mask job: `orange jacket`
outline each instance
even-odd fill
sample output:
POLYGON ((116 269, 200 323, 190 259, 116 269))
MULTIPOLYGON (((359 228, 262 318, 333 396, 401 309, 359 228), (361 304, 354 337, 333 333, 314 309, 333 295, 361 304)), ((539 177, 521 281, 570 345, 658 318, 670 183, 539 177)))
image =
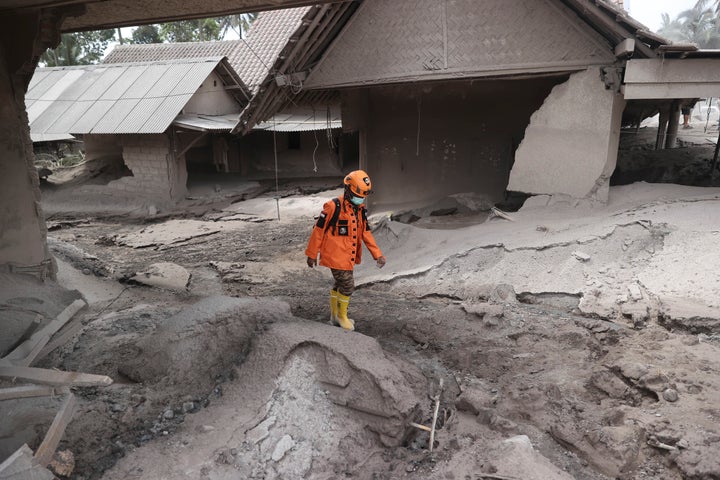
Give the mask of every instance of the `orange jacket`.
POLYGON ((330 200, 324 204, 323 209, 314 227, 305 252, 307 257, 317 259, 318 252, 320 255, 320 265, 339 270, 353 270, 355 264, 361 264, 362 248, 363 241, 375 260, 381 257, 382 253, 368 227, 363 212, 365 205, 356 207, 348 201, 341 195, 339 199, 341 203, 341 209, 335 226, 329 225, 336 207, 334 200, 330 200))

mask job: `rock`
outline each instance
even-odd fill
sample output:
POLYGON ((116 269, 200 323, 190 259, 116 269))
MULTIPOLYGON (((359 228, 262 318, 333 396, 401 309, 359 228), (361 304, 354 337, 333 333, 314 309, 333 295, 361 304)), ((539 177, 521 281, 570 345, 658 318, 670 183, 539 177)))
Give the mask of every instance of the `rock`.
POLYGON ((476 415, 483 409, 492 407, 494 403, 494 395, 492 395, 479 388, 471 387, 462 392, 455 401, 456 408, 461 411, 466 411, 474 415, 476 415))
POLYGON ((110 406, 110 410, 117 413, 122 412, 126 410, 126 407, 123 405, 116 403, 112 403, 110 406))
POLYGON ((468 313, 474 314, 481 318, 486 317, 501 317, 503 314, 503 307, 500 305, 495 305, 488 303, 463 303, 462 308, 468 313))
POLYGON ((524 209, 534 208, 541 207, 546 207, 551 199, 550 195, 546 195, 535 195, 528 198, 524 202, 521 210, 524 209))
POLYGON ((273 426, 276 420, 276 416, 272 416, 267 418, 251 430, 247 432, 246 441, 254 445, 258 443, 268 437, 269 433, 269 429, 273 426))
POLYGON ((182 406, 182 409, 184 413, 190 413, 196 410, 196 406, 194 402, 190 401, 191 402, 184 402, 182 406))
POLYGON ((669 402, 677 402, 679 398, 678 392, 675 389, 669 388, 665 390, 664 390, 662 394, 664 399, 669 402))
POLYGON ((575 251, 571 253, 574 257, 580 261, 584 262, 588 262, 591 258, 591 256, 581 251, 575 251))
POLYGON ((291 436, 286 434, 280 440, 276 445, 271 457, 273 461, 277 462, 281 460, 289 450, 295 446, 295 443, 291 436))
POLYGON ((697 335, 689 335, 691 336, 684 337, 682 340, 683 345, 689 346, 693 346, 697 345, 701 342, 700 341, 697 335))
POLYGON ((129 280, 143 284, 178 291, 183 291, 187 289, 190 279, 190 274, 186 269, 179 265, 169 262, 162 262, 150 265, 146 271, 137 273, 132 277, 129 280))
POLYGON ((628 291, 630 296, 634 301, 638 301, 642 300, 643 297, 642 292, 640 288, 637 284, 631 284, 629 285, 628 286, 628 291))
POLYGON ((63 477, 70 477, 75 467, 75 463, 74 454, 69 450, 55 451, 55 453, 48 467, 55 475, 63 477))
POLYGON ((164 411, 163 416, 164 419, 173 419, 174 417, 174 413, 172 409, 168 409, 164 411))
POLYGON ((648 373, 648 366, 638 363, 625 363, 618 366, 623 376, 624 376, 630 379, 637 380, 648 373))
MULTIPOLYGON (((529 438, 524 435, 518 435, 507 439, 501 442, 498 447, 489 453, 490 461, 487 463, 493 465, 494 476, 489 474, 487 478, 514 478, 526 480, 544 480, 548 479, 559 480, 569 480, 574 478, 561 470, 535 450, 529 438)), ((479 478, 483 478, 482 473, 479 478)))

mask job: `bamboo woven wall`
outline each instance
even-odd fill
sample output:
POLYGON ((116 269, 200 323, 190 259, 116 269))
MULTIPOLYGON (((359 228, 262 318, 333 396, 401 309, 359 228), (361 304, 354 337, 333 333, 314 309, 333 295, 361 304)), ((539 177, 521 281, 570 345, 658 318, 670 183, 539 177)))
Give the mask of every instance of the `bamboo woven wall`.
POLYGON ((409 81, 425 78, 440 79, 555 70, 613 63, 615 59, 610 46, 575 15, 555 0, 366 0, 305 83, 306 88, 316 88, 409 81))

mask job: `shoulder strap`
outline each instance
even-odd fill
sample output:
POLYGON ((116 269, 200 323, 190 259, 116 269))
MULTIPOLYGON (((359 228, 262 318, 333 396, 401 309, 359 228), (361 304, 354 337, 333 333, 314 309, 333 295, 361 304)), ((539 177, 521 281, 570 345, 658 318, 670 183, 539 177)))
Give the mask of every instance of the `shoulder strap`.
POLYGON ((335 205, 335 209, 331 218, 327 225, 326 229, 332 228, 332 233, 335 234, 335 227, 337 223, 340 214, 341 204, 338 198, 333 199, 335 205))
POLYGON ((367 211, 366 207, 361 209, 362 213, 362 219, 365 225, 365 229, 368 231, 371 231, 371 229, 367 219, 367 211))

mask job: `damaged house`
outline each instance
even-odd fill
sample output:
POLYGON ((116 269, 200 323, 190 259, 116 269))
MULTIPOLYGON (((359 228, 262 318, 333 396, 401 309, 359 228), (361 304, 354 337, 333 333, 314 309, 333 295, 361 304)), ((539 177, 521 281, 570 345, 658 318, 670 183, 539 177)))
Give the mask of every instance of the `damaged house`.
MULTIPOLYGON (((373 201, 380 208, 431 202, 449 195, 467 192, 478 193, 493 202, 502 201, 508 192, 552 195, 595 202, 607 201, 610 177, 616 165, 620 131, 626 106, 622 85, 624 64, 671 54, 667 41, 650 32, 615 5, 603 1, 563 0, 488 0, 480 3, 470 0, 443 2, 429 0, 409 1, 369 0, 313 7, 319 13, 305 17, 317 32, 287 46, 290 54, 272 67, 282 82, 268 78, 246 108, 236 131, 247 133, 258 120, 267 120, 291 101, 298 102, 318 92, 335 92, 341 97, 343 130, 359 136, 360 166, 371 172, 376 186, 373 201), (291 88, 284 86, 286 78, 294 78, 291 88)), ((653 96, 645 116, 666 104, 653 96)), ((666 92, 670 99, 688 98, 689 92, 666 92)))
MULTIPOLYGON (((210 58, 171 60, 164 62, 147 62, 39 69, 34 76, 26 97, 32 132, 48 134, 62 131, 83 136, 87 158, 113 158, 123 161, 128 175, 109 183, 108 187, 124 194, 144 196, 150 191, 159 200, 172 200, 182 198, 186 192, 188 151, 199 139, 215 132, 228 131, 249 97, 249 92, 225 58, 210 58)), ((217 156, 213 160, 223 167, 227 161, 226 157, 217 156)))
POLYGON ((192 185, 218 181, 217 174, 236 174, 244 179, 261 180, 275 177, 288 178, 315 175, 338 176, 358 165, 357 137, 342 135, 338 97, 334 94, 318 96, 312 104, 289 106, 265 122, 259 123, 244 137, 229 134, 244 107, 268 72, 265 65, 278 55, 277 49, 285 44, 301 23, 305 9, 291 9, 278 14, 272 11, 259 16, 248 42, 240 41, 132 45, 117 46, 99 66, 69 68, 39 69, 33 78, 27 97, 31 128, 34 136, 48 136, 62 131, 83 137, 87 159, 113 158, 123 163, 129 176, 110 183, 110 188, 121 192, 164 200, 182 199, 192 185), (210 75, 199 66, 208 61, 219 63, 210 75), (109 108, 84 109, 94 104, 107 106, 109 100, 117 102, 109 108), (173 65, 160 74, 154 65, 173 65), (145 95, 144 100, 136 105, 131 104, 138 95, 145 95), (140 160, 135 149, 145 150, 140 160), (186 78, 176 85, 178 74, 186 78))

